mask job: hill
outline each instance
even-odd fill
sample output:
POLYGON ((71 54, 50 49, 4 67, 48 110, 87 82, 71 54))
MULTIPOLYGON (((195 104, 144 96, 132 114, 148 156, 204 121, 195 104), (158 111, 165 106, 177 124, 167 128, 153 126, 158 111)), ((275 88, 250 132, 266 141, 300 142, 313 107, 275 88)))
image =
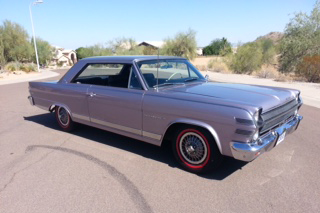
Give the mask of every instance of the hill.
POLYGON ((271 39, 274 43, 278 43, 280 41, 284 34, 280 32, 271 32, 263 36, 258 37, 255 41, 257 41, 263 39, 271 39))

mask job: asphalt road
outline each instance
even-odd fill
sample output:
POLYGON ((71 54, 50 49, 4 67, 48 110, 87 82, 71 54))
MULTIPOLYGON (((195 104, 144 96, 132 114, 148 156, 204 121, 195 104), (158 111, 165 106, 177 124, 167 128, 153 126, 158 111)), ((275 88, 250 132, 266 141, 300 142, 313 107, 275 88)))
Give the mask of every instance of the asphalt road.
POLYGON ((227 158, 222 167, 213 173, 201 176, 186 172, 177 166, 168 148, 162 148, 90 127, 80 126, 73 134, 60 131, 53 115, 30 105, 27 99, 28 91, 27 82, 0 86, 0 212, 28 212, 33 213, 42 212, 181 212, 320 212, 320 109, 303 105, 301 112, 304 118, 298 130, 287 137, 285 141, 270 152, 266 153, 251 163, 246 163, 227 158))

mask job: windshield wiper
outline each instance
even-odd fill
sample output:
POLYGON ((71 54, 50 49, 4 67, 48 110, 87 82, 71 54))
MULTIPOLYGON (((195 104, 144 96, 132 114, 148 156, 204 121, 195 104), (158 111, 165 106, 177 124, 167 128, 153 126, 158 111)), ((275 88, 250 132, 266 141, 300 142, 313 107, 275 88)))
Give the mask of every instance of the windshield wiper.
POLYGON ((198 80, 200 78, 194 77, 190 78, 189 78, 185 80, 184 81, 186 82, 198 80))
POLYGON ((164 83, 160 84, 153 86, 153 88, 165 86, 176 85, 184 85, 184 83, 164 83))

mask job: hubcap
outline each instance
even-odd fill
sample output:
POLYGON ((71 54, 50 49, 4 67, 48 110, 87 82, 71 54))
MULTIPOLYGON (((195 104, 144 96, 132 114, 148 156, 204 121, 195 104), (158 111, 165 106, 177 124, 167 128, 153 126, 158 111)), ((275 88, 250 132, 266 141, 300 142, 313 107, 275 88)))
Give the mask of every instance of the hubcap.
POLYGON ((69 117, 68 113, 64 108, 60 107, 58 113, 58 117, 60 122, 63 126, 67 126, 69 123, 69 117))
POLYGON ((192 164, 200 164, 204 162, 207 157, 208 152, 207 147, 207 146, 204 140, 199 134, 192 132, 186 132, 181 138, 179 142, 180 153, 181 153, 184 159, 188 162, 192 164))

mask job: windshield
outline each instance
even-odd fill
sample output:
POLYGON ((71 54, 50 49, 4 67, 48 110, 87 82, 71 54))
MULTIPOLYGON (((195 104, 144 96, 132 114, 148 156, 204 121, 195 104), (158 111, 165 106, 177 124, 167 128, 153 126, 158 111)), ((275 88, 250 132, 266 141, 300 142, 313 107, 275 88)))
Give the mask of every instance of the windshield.
POLYGON ((204 81, 205 79, 195 67, 190 63, 186 60, 165 60, 151 60, 141 61, 137 63, 138 66, 147 83, 149 87, 165 86, 169 85, 182 84, 194 81, 204 81))

